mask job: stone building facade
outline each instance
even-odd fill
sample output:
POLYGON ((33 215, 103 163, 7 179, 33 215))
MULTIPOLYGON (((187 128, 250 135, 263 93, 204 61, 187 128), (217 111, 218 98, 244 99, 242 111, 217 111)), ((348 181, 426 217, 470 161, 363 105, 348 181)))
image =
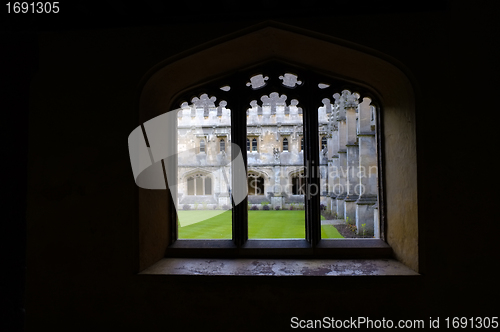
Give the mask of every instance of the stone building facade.
MULTIPOLYGON (((359 102, 359 94, 345 90, 341 93, 334 94, 332 99, 323 99, 323 105, 318 110, 318 147, 320 165, 309 170, 304 167, 303 111, 295 99, 287 101, 287 96, 275 92, 261 97, 261 102, 252 101, 247 111, 247 151, 247 179, 249 208, 269 203, 272 209, 289 209, 291 205, 297 208, 303 207, 307 191, 304 171, 320 172, 320 188, 309 188, 313 194, 319 192, 321 196, 321 204, 327 209, 337 214, 338 218, 348 218, 360 229, 364 229, 378 237, 378 180, 376 130, 376 111, 368 97, 359 102)), ((229 162, 231 158, 231 111, 225 101, 217 102, 216 98, 203 94, 192 99, 191 104, 183 103, 178 111, 178 207, 194 209, 229 209, 231 202, 231 171, 229 162)))

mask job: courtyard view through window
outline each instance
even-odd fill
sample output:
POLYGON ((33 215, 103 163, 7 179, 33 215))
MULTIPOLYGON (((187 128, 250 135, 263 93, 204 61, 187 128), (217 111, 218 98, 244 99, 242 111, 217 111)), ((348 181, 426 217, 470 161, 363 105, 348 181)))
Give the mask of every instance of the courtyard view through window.
POLYGON ((232 239, 233 216, 231 160, 233 137, 242 128, 235 126, 232 120, 236 112, 246 112, 245 132, 240 144, 245 153, 248 197, 242 204, 246 205, 248 239, 305 239, 307 230, 307 217, 318 216, 311 222, 320 224, 320 239, 365 238, 380 238, 378 207, 379 185, 378 181, 377 108, 371 104, 371 99, 348 89, 333 91, 328 83, 316 84, 314 88, 328 97, 319 100, 319 107, 313 108, 301 101, 307 99, 305 93, 297 90, 309 82, 299 75, 286 72, 277 77, 260 73, 249 77, 244 88, 260 97, 249 101, 243 109, 222 99, 234 90, 234 86, 223 85, 218 94, 200 92, 181 104, 177 111, 177 182, 178 239, 232 239), (312 197, 319 198, 319 207, 312 204, 312 197), (278 79, 279 89, 269 83, 278 79), (306 131, 311 122, 315 124, 314 130, 306 131), (317 214, 307 212, 319 210, 317 214))

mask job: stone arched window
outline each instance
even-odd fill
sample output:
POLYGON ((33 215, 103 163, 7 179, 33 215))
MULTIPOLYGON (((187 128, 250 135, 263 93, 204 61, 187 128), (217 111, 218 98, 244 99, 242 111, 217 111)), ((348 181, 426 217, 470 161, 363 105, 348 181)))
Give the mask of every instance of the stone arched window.
POLYGON ((206 144, 204 139, 200 139, 199 142, 199 152, 202 153, 206 153, 206 144))
POLYGON ((222 137, 219 142, 219 150, 220 152, 224 152, 225 150, 225 141, 222 137))
MULTIPOLYGON (((379 107, 376 96, 371 90, 307 68, 298 67, 279 60, 273 59, 253 67, 241 69, 238 75, 222 77, 200 85, 179 95, 177 101, 182 116, 178 117, 179 137, 185 141, 188 134, 200 138, 200 152, 206 153, 190 159, 186 158, 177 166, 186 167, 190 161, 200 167, 208 167, 218 171, 214 174, 216 183, 226 183, 233 187, 218 193, 218 198, 233 197, 240 187, 233 185, 237 169, 221 169, 223 162, 221 158, 214 158, 204 143, 211 138, 207 128, 214 133, 232 132, 231 141, 237 146, 246 146, 246 151, 241 151, 241 157, 249 166, 258 168, 261 173, 265 167, 272 167, 272 196, 270 204, 279 209, 287 204, 286 198, 282 193, 290 191, 282 185, 287 182, 284 177, 285 169, 305 168, 309 170, 305 175, 292 180, 294 195, 308 195, 305 205, 304 225, 305 229, 304 236, 309 236, 309 241, 316 242, 321 240, 320 223, 320 201, 328 204, 340 218, 354 220, 357 226, 366 225, 367 233, 379 238, 379 222, 375 215, 378 211, 375 206, 378 200, 378 174, 373 175, 374 179, 366 180, 359 178, 357 170, 349 173, 347 167, 355 168, 373 165, 377 168, 376 130, 364 132, 367 142, 364 149, 354 143, 357 137, 356 117, 366 118, 371 106, 379 107), (318 137, 321 150, 327 146, 327 135, 334 135, 340 143, 337 150, 338 156, 328 164, 318 153, 318 137), (201 118, 201 108, 215 110, 217 104, 228 113, 221 119, 201 118), (304 137, 304 153, 299 156, 296 152, 290 153, 290 138, 298 134, 304 137), (328 167, 340 169, 339 178, 328 181, 320 176, 328 167), (200 112, 194 123, 184 111, 188 106, 186 100, 190 100, 200 112), (258 136, 262 143, 261 154, 254 154, 258 149, 258 136), (231 86, 229 90, 220 89, 221 86, 231 86), (283 113, 288 106, 288 117, 283 113), (258 113, 259 106, 262 110, 262 117, 258 113), (310 219, 316 226, 305 222, 310 219)), ((250 178, 247 187, 251 195, 263 195, 263 180, 250 178)), ((243 208, 232 210, 237 215, 234 219, 242 222, 241 227, 248 228, 248 212, 243 208)), ((195 179, 195 195, 203 195, 201 179, 195 179)), ((363 129, 370 124, 365 121, 363 129)))
POLYGON ((321 150, 325 149, 327 146, 327 138, 326 136, 322 136, 321 141, 321 150))
POLYGON ((288 140, 285 136, 285 138, 283 138, 283 151, 288 151, 289 147, 288 146, 288 140))
POLYGON ((292 194, 295 195, 303 195, 305 194, 306 182, 303 172, 299 172, 301 173, 296 174, 291 177, 292 189, 292 194))
MULTIPOLYGON (((331 100, 347 86, 355 87, 351 92, 360 91, 359 105, 367 95, 376 107, 375 127, 384 130, 377 138, 378 153, 383 153, 385 165, 378 158, 382 186, 376 207, 380 209, 380 239, 374 239, 373 245, 388 246, 395 256, 413 269, 418 270, 418 235, 414 90, 408 75, 400 64, 379 52, 341 40, 277 24, 272 24, 240 32, 193 51, 187 56, 167 60, 156 67, 144 80, 140 97, 140 118, 145 122, 131 133, 129 139, 131 156, 135 153, 143 159, 131 158, 136 184, 145 189, 169 189, 162 172, 163 159, 171 155, 166 142, 177 133, 174 121, 172 130, 163 130, 169 128, 168 111, 178 109, 182 93, 192 94, 193 89, 210 83, 210 93, 221 91, 220 86, 231 85, 231 90, 217 98, 226 100, 232 109, 231 120, 234 127, 232 142, 242 148, 246 142, 245 125, 246 111, 251 100, 259 100, 267 92, 269 111, 259 104, 255 111, 255 118, 266 118, 270 113, 279 118, 283 106, 269 94, 282 91, 292 84, 285 73, 295 73, 307 83, 283 92, 288 98, 284 107, 290 106, 290 112, 285 118, 307 118, 313 122, 304 122, 304 164, 319 166, 318 129, 310 124, 317 120, 310 114, 317 114, 323 95, 331 100), (263 73, 273 80, 259 87, 253 85, 250 78, 263 73), (301 104, 309 100, 315 105, 304 105, 295 111, 289 102, 297 98, 301 104), (222 82, 222 77, 228 77, 237 72, 242 74, 228 82, 222 82), (214 60, 203 70, 198 70, 208 59, 214 60), (309 90, 308 98, 301 98, 300 92, 309 90), (284 66, 278 67, 271 62, 281 60, 284 66), (241 83, 238 78, 245 78, 247 86, 241 83), (265 68, 260 65, 267 62, 269 66, 265 68), (164 135, 157 134, 160 127, 164 135), (281 82, 276 79, 282 76, 281 82)), ((145 238, 162 234, 157 241, 141 241, 139 250, 145 258, 141 262, 142 268, 150 265, 165 253, 169 245, 176 242, 177 226, 174 207, 170 203, 155 213, 140 213, 139 228, 145 238)), ((321 241, 320 196, 312 194, 306 201, 306 241, 313 249, 319 243, 326 247, 330 241, 321 241)), ((248 242, 247 205, 245 201, 233 208, 233 242, 239 250, 248 242)), ((332 130, 342 131, 346 129, 342 121, 359 111, 358 105, 346 99, 352 95, 338 97, 339 109, 332 110, 339 125, 332 130)), ((165 194, 139 192, 139 206, 162 206, 165 202, 165 194)), ((307 185, 319 184, 319 175, 310 173, 305 175, 307 185)), ((332 192, 330 197, 336 201, 353 202, 354 197, 335 196, 332 192)), ((336 150, 340 163, 349 152, 340 148, 336 150)), ((348 136, 344 134, 331 139, 334 147, 348 136)), ((372 133, 359 130, 360 141, 372 133)), ((271 155, 268 162, 276 164, 281 161, 271 155)), ((369 129, 364 117, 360 117, 358 121, 365 121, 363 127, 369 129)), ((201 156, 196 156, 198 163, 206 162, 201 156)), ((170 170, 169 165, 165 165, 168 178, 170 170)), ((348 149, 353 145, 342 142, 348 149)), ((194 109, 185 109, 187 115, 194 109)), ((367 250, 368 256, 374 252, 367 250)))
POLYGON ((256 174, 250 173, 248 176, 247 180, 248 184, 248 195, 264 195, 264 178, 261 176, 256 174))
POLYGON ((186 182, 187 184, 187 195, 193 196, 194 195, 198 196, 205 195, 212 195, 212 181, 211 177, 204 174, 197 173, 188 177, 186 182))

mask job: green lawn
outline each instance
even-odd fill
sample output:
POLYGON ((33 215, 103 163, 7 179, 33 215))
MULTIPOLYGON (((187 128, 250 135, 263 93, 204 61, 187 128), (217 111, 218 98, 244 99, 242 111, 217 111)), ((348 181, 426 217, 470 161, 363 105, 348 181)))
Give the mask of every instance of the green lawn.
MULTIPOLYGON (((282 210, 278 211, 248 211, 248 217, 249 223, 248 227, 250 239, 305 238, 305 216, 303 210, 295 211, 282 210)), ((179 221, 181 227, 179 227, 179 239, 231 239, 231 223, 232 211, 228 211, 221 213, 221 211, 199 210, 194 211, 178 211, 179 221)), ((343 238, 332 225, 323 225, 321 231, 322 238, 343 238)))

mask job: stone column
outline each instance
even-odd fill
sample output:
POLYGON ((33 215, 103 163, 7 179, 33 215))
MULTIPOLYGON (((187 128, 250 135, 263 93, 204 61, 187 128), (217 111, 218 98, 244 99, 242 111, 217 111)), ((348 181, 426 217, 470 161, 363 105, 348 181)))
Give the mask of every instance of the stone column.
POLYGON ((344 202, 345 206, 345 218, 349 218, 349 223, 356 223, 356 202, 359 197, 359 180, 358 176, 359 156, 359 147, 357 143, 356 113, 359 95, 355 93, 351 93, 347 90, 342 91, 342 97, 345 98, 346 120, 346 140, 347 160, 346 162, 347 166, 346 189, 347 195, 344 202))
POLYGON ((347 128, 346 123, 346 115, 344 99, 337 93, 332 96, 335 98, 335 108, 337 112, 337 148, 336 148, 338 156, 337 167, 336 171, 338 180, 336 181, 334 190, 337 196, 336 198, 337 202, 337 211, 338 218, 342 219, 345 218, 344 203, 347 193, 346 189, 347 179, 347 159, 346 136, 346 132, 347 128))
POLYGON ((338 132, 336 111, 332 110, 329 115, 329 120, 328 131, 331 136, 328 142, 328 153, 329 157, 328 168, 328 188, 330 200, 330 211, 333 213, 337 213, 337 195, 335 190, 335 186, 338 181, 338 177, 336 173, 338 169, 338 132))
POLYGON ((358 136, 359 142, 359 183, 361 191, 359 198, 356 203, 357 226, 359 230, 364 227, 368 234, 376 237, 380 236, 378 221, 374 219, 374 214, 379 212, 375 207, 378 196, 378 180, 377 157, 377 152, 375 132, 375 127, 372 126, 374 115, 370 104, 371 100, 365 97, 359 107, 359 132, 358 136))
POLYGON ((273 197, 271 197, 271 202, 273 210, 275 206, 280 206, 281 209, 282 205, 282 200, 281 195, 282 189, 281 176, 282 172, 281 168, 279 152, 275 154, 275 163, 276 163, 274 167, 274 180, 273 197))

